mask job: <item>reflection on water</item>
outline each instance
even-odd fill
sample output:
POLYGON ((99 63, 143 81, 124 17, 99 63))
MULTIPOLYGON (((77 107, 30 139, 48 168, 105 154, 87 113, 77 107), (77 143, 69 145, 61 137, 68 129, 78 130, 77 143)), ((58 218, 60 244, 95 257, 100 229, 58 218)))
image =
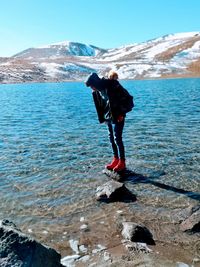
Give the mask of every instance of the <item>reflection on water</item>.
MULTIPOLYGON (((0 210, 1 218, 10 218, 22 225, 27 222, 40 223, 56 223, 63 220, 67 221, 66 217, 85 209, 89 212, 97 208, 92 200, 96 186, 106 179, 101 172, 103 167, 112 157, 110 146, 108 142, 106 126, 98 124, 90 90, 81 83, 62 83, 54 84, 0 85, 0 101, 1 105, 0 120, 0 193, 1 199, 0 210)), ((126 181, 129 188, 145 198, 148 203, 174 208, 179 207, 199 197, 200 145, 199 137, 200 127, 200 84, 199 79, 182 79, 178 80, 140 81, 122 81, 123 85, 135 96, 135 110, 127 115, 124 137, 125 141, 128 168, 142 176, 137 179, 131 178, 126 181), (139 179, 146 176, 145 181, 139 179)))

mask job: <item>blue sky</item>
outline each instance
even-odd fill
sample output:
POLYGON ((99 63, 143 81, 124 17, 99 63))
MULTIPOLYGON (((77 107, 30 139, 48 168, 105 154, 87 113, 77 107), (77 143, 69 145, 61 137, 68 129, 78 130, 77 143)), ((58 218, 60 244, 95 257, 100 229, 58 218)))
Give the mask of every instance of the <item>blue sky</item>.
POLYGON ((10 56, 27 48, 68 40, 92 44, 104 48, 118 47, 122 45, 141 42, 171 33, 193 31, 200 31, 200 15, 199 17, 200 4, 200 0, 0 0, 1 13, 0 18, 0 34, 1 38, 0 47, 0 56, 10 56))

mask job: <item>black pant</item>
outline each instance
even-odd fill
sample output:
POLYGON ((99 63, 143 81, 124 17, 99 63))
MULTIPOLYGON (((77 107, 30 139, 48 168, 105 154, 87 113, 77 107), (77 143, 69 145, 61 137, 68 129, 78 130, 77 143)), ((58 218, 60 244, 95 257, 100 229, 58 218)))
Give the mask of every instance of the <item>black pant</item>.
POLYGON ((118 122, 114 124, 113 124, 110 122, 108 122, 107 126, 108 124, 109 137, 112 147, 114 156, 116 157, 120 157, 120 159, 125 159, 125 151, 123 142, 122 137, 123 130, 125 121, 124 119, 122 122, 118 122))

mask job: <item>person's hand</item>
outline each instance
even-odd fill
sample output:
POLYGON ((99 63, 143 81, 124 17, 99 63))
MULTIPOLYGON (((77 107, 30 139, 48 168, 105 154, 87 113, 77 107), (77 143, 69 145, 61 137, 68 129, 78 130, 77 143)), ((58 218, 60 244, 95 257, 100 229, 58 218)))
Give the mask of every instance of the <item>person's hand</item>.
POLYGON ((117 122, 122 122, 124 120, 124 116, 123 115, 119 115, 117 119, 117 122))
POLYGON ((96 91, 97 90, 94 86, 90 86, 92 90, 92 91, 96 91))

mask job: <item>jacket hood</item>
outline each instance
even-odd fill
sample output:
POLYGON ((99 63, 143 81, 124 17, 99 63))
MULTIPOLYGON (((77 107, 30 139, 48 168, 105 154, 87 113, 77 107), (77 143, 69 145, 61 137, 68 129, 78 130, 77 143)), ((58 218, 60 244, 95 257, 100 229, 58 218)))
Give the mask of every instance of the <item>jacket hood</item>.
POLYGON ((100 79, 98 75, 96 73, 92 73, 87 79, 85 83, 87 87, 91 86, 96 88, 98 90, 102 90, 103 88, 103 83, 102 79, 100 79))

